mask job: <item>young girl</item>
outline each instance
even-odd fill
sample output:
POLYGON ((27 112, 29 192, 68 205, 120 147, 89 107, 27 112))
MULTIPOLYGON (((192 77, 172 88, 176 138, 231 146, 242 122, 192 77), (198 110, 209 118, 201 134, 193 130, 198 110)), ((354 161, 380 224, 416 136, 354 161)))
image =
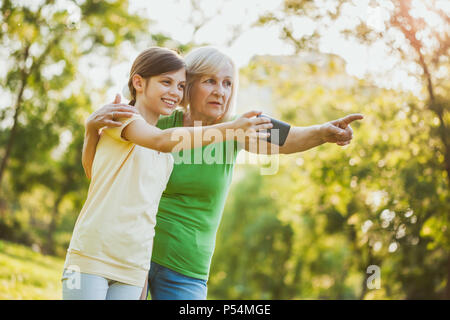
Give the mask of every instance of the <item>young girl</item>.
POLYGON ((104 129, 97 147, 92 170, 92 177, 86 201, 77 219, 64 266, 63 280, 63 299, 139 299, 149 270, 158 205, 171 173, 174 161, 170 152, 180 145, 180 140, 172 138, 176 130, 183 130, 181 141, 182 148, 194 148, 194 138, 200 137, 202 145, 223 141, 227 130, 241 129, 248 133, 247 138, 267 137, 267 134, 256 131, 272 127, 267 118, 256 118, 259 112, 252 111, 233 121, 203 127, 175 128, 160 130, 155 126, 160 115, 170 115, 183 98, 186 75, 184 62, 180 56, 168 49, 153 47, 142 52, 133 63, 128 84, 133 100, 129 103, 135 106, 138 112, 130 118, 121 120, 123 126, 104 129), (209 136, 214 136, 216 140, 205 140, 209 136))

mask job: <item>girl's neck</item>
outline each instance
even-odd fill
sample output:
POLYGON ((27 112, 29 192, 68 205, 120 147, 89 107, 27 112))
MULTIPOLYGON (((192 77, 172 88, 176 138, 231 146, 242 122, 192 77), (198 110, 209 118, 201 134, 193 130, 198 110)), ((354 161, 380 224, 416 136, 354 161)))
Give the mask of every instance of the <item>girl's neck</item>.
POLYGON ((138 110, 140 114, 146 121, 148 123, 155 126, 156 125, 160 115, 159 113, 156 113, 151 110, 148 109, 144 104, 139 101, 136 101, 135 106, 137 110, 138 110))

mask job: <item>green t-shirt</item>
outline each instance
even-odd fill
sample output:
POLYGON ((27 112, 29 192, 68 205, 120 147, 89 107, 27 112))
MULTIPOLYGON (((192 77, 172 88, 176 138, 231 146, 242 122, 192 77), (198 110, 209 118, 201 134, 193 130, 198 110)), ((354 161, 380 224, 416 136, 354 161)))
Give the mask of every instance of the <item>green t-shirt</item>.
MULTIPOLYGON (((207 280, 215 245, 216 233, 219 225, 232 178, 234 166, 239 149, 236 141, 226 141, 199 148, 173 153, 175 162, 173 170, 159 204, 152 257, 152 261, 187 276, 207 280)), ((169 116, 163 117, 158 121, 157 126, 162 129, 183 126, 183 111, 176 110, 169 116)))

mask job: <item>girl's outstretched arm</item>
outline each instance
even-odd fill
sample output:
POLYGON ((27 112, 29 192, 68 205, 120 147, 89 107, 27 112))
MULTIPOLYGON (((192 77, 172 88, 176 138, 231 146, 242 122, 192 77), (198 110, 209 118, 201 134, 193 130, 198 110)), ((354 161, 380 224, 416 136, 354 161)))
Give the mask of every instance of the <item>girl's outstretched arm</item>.
POLYGON ((273 127, 269 119, 255 117, 262 112, 254 111, 250 111, 239 118, 235 120, 208 126, 186 127, 179 127, 162 130, 149 124, 142 118, 131 122, 124 127, 121 132, 121 138, 141 146, 165 153, 179 151, 185 149, 190 149, 228 140, 266 138, 269 134, 258 130, 265 130, 273 127))

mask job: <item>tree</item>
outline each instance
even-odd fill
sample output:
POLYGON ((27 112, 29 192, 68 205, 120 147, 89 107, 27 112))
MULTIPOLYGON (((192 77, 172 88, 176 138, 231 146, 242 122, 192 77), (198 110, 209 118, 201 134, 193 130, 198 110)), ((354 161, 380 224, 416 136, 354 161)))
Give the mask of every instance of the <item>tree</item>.
POLYGON ((69 233, 73 225, 74 212, 79 212, 87 192, 88 182, 84 175, 80 160, 84 129, 84 120, 91 109, 93 96, 98 92, 88 82, 100 82, 98 75, 80 68, 87 59, 94 67, 99 59, 113 62, 121 59, 121 45, 130 42, 135 42, 144 36, 152 41, 148 34, 149 20, 128 12, 128 0, 110 1, 61 1, 47 0, 17 3, 13 1, 0 1, 0 52, 6 62, 0 76, 1 93, 4 98, 0 107, 0 226, 28 236, 10 236, 17 241, 21 239, 28 244, 32 241, 42 245, 46 253, 61 253, 60 247, 62 243, 54 238, 61 220, 69 233), (67 219, 65 212, 72 217, 67 219))
MULTIPOLYGON (((448 9, 438 1, 384 0, 372 1, 362 4, 355 1, 328 1, 325 6, 323 2, 303 0, 284 0, 282 11, 261 16, 258 24, 279 24, 282 29, 282 37, 292 44, 298 53, 307 48, 317 48, 320 38, 332 29, 338 29, 338 22, 349 17, 356 22, 353 26, 341 29, 341 34, 365 44, 384 43, 392 56, 398 55, 404 66, 408 66, 408 72, 421 81, 426 103, 411 104, 419 119, 434 119, 425 123, 423 130, 429 133, 429 142, 418 148, 423 149, 427 144, 431 147, 435 161, 428 161, 429 167, 420 169, 433 173, 446 180, 447 186, 443 191, 440 186, 428 191, 439 193, 440 197, 436 200, 441 204, 432 210, 422 202, 416 204, 421 205, 424 213, 417 225, 422 236, 433 239, 428 248, 450 250, 450 234, 448 230, 449 212, 448 208, 450 185, 450 120, 449 113, 450 105, 448 69, 449 65, 450 31, 449 25, 450 21, 448 9), (292 23, 294 18, 308 18, 316 22, 315 31, 309 35, 298 35, 292 23), (366 15, 349 14, 350 9, 358 7, 366 10, 366 15), (371 23, 370 14, 377 13, 382 26, 371 23)), ((447 274, 445 297, 450 300, 450 255, 448 255, 446 268, 447 274)), ((402 177, 410 183, 412 171, 402 177)), ((405 185, 409 189, 412 185, 405 185)))
MULTIPOLYGON (((6 75, 1 82, 4 95, 11 97, 11 104, 3 107, 1 122, 11 124, 1 131, 4 148, 0 168, 0 184, 3 189, 3 178, 22 127, 34 125, 34 129, 48 130, 47 134, 54 135, 51 124, 54 116, 58 111, 56 103, 64 98, 63 90, 70 88, 75 91, 80 88, 74 86, 78 60, 99 49, 108 49, 102 54, 114 54, 118 45, 123 41, 136 39, 140 32, 146 31, 147 22, 138 16, 127 14, 128 1, 122 0, 109 2, 89 0, 79 4, 75 1, 65 1, 63 8, 60 2, 49 0, 27 5, 16 4, 8 0, 4 0, 1 6, 1 18, 0 45, 2 51, 9 51, 6 75)), ((59 140, 55 138, 49 147, 59 140)))
POLYGON ((445 181, 433 148, 422 147, 436 144, 437 138, 430 138, 430 132, 437 122, 430 112, 420 116, 424 102, 411 94, 378 88, 364 81, 345 76, 343 60, 314 52, 292 57, 256 57, 241 73, 242 92, 248 86, 258 84, 262 90, 270 91, 276 108, 272 113, 277 117, 295 125, 312 125, 338 118, 345 114, 359 112, 365 114, 365 119, 354 125, 355 137, 349 146, 343 148, 329 144, 299 154, 279 156, 280 166, 276 175, 260 177, 254 172, 245 173, 240 181, 235 181, 217 238, 217 246, 211 270, 210 293, 219 298, 251 298, 296 299, 300 298, 365 299, 420 299, 441 298, 445 295, 446 269, 448 252, 436 236, 446 237, 446 229, 439 219, 429 219, 450 210, 450 203, 445 181), (381 271, 381 289, 372 291, 367 285, 367 267, 377 265, 381 271))

